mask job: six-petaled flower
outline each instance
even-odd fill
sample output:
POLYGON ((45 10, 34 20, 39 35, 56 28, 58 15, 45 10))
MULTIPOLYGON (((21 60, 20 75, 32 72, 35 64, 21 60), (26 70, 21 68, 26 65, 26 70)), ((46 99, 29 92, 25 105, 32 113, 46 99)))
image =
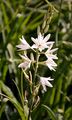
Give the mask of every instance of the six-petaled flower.
POLYGON ((34 39, 36 38, 31 37, 31 38, 34 43, 32 46, 32 48, 38 49, 40 51, 45 50, 43 49, 48 48, 49 45, 53 43, 54 42, 46 42, 49 40, 50 36, 50 34, 48 34, 44 39, 44 36, 40 33, 39 32, 38 38, 34 39))
POLYGON ((49 77, 40 77, 40 84, 42 85, 43 89, 43 91, 47 91, 46 86, 50 87, 54 87, 52 85, 49 81, 53 81, 54 80, 49 77))

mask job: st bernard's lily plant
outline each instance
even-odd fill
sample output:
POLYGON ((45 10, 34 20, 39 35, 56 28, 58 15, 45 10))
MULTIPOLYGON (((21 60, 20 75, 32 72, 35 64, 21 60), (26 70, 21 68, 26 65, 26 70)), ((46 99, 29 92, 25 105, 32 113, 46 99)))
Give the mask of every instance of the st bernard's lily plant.
POLYGON ((31 37, 31 45, 26 41, 24 37, 20 38, 20 44, 16 46, 21 52, 22 50, 22 54, 20 54, 20 56, 22 60, 22 62, 17 66, 20 68, 21 68, 27 81, 28 85, 29 88, 24 91, 24 97, 27 102, 28 100, 28 115, 30 118, 31 120, 31 114, 32 110, 36 107, 40 100, 39 94, 38 96, 39 91, 42 91, 42 94, 47 91, 47 87, 52 87, 54 86, 50 83, 55 79, 53 79, 49 76, 46 77, 39 74, 38 71, 39 66, 43 66, 41 67, 47 66, 49 70, 54 71, 56 70, 57 64, 55 62, 58 58, 56 54, 56 52, 58 48, 53 49, 54 41, 49 40, 51 35, 49 34, 45 37, 40 33, 39 33, 37 38, 35 38, 31 37), (42 62, 41 60, 42 56, 43 56, 42 62))

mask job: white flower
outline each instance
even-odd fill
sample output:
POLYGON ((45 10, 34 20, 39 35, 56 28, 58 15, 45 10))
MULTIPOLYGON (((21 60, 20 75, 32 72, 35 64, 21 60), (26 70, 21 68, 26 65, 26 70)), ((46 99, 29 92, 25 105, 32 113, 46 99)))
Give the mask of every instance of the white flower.
POLYGON ((43 63, 51 70, 54 70, 55 72, 55 67, 57 67, 57 64, 53 61, 54 60, 50 58, 48 59, 43 63))
POLYGON ((44 50, 44 49, 49 47, 47 46, 53 43, 54 42, 46 42, 49 40, 50 36, 50 34, 48 34, 44 39, 44 36, 40 33, 39 32, 38 38, 34 39, 36 38, 31 37, 32 40, 35 44, 32 45, 32 48, 35 48, 39 50, 40 51, 44 50))
POLYGON ((54 80, 49 77, 45 78, 47 77, 40 77, 40 84, 42 85, 43 89, 43 91, 47 91, 46 88, 46 86, 51 87, 53 87, 51 83, 48 81, 50 81, 54 80))
POLYGON ((20 55, 20 56, 24 61, 17 67, 24 68, 25 70, 29 68, 30 68, 31 62, 31 60, 26 56, 28 55, 20 55))
POLYGON ((22 40, 20 37, 21 44, 17 45, 16 47, 20 49, 21 50, 25 50, 30 49, 30 45, 26 42, 25 38, 22 36, 22 40))
POLYGON ((55 53, 55 55, 53 54, 56 50, 57 51, 58 48, 52 49, 51 49, 53 46, 53 44, 51 44, 45 53, 46 57, 49 59, 58 59, 58 58, 55 53))
POLYGON ((52 54, 59 48, 51 49, 53 47, 53 43, 52 43, 44 54, 46 55, 47 59, 45 62, 45 65, 49 67, 48 68, 51 70, 54 70, 55 72, 55 68, 57 65, 54 61, 54 59, 58 59, 59 58, 55 55, 57 54, 52 54))

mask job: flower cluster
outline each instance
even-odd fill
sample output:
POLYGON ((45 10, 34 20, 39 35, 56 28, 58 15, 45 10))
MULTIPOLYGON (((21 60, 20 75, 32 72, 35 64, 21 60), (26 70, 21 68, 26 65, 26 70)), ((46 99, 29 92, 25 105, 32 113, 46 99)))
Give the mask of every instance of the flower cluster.
MULTIPOLYGON (((21 44, 17 45, 16 47, 20 49, 21 50, 25 51, 29 49, 31 49, 36 52, 36 51, 39 52, 40 56, 41 54, 40 53, 44 54, 45 55, 47 59, 41 63, 46 66, 51 70, 55 71, 55 69, 57 65, 54 61, 54 60, 58 59, 57 55, 53 53, 57 51, 57 48, 53 49, 52 48, 54 44, 54 42, 52 41, 48 41, 50 38, 50 34, 48 34, 44 39, 44 36, 40 33, 39 32, 38 38, 35 38, 31 37, 31 39, 34 44, 31 46, 30 46, 24 38, 22 35, 22 40, 20 37, 21 44)), ((36 62, 34 59, 34 56, 33 59, 28 58, 28 57, 25 53, 24 55, 20 55, 20 56, 23 60, 23 62, 18 66, 21 68, 27 70, 29 68, 30 68, 31 63, 36 62)), ((40 77, 40 82, 39 82, 41 86, 42 84, 43 90, 44 91, 46 91, 46 86, 52 87, 52 84, 48 81, 50 81, 54 80, 49 77, 40 77)), ((40 63, 39 60, 38 62, 40 63)))

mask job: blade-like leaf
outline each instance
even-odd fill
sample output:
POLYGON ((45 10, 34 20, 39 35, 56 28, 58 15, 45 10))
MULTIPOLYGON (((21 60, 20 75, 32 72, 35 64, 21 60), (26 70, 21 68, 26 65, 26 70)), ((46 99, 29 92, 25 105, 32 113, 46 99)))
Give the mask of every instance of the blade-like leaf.
POLYGON ((0 83, 0 88, 7 96, 10 102, 15 106, 19 113, 22 119, 22 120, 26 120, 25 118, 25 114, 23 110, 23 109, 20 104, 14 96, 12 92, 9 87, 7 87, 1 80, 0 83))
POLYGON ((43 105, 42 106, 46 111, 47 109, 48 114, 51 119, 52 120, 57 120, 57 119, 54 113, 51 109, 52 108, 47 107, 49 106, 43 105))

